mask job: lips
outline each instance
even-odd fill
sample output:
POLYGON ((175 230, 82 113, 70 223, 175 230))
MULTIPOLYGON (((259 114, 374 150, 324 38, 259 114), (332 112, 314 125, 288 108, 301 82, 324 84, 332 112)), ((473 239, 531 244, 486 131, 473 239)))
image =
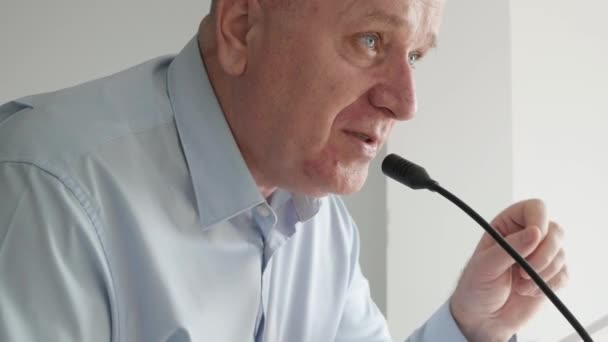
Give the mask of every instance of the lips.
POLYGON ((379 139, 378 139, 376 135, 369 133, 357 131, 347 130, 344 132, 358 139, 367 144, 374 145, 376 145, 379 139))

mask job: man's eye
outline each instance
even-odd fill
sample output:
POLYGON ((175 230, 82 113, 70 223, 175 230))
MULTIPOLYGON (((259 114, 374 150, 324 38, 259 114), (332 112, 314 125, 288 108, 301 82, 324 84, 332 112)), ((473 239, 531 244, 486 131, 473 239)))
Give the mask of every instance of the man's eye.
POLYGON ((379 47, 380 39, 379 35, 377 34, 365 34, 361 36, 360 35, 359 40, 363 47, 369 50, 377 51, 379 47))
POLYGON ((421 53, 415 52, 413 52, 409 54, 408 59, 410 66, 415 67, 416 62, 418 62, 422 57, 421 53))

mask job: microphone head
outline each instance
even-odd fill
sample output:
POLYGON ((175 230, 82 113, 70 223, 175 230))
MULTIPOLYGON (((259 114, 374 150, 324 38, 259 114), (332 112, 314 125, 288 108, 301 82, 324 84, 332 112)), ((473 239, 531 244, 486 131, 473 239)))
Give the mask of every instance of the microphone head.
POLYGON ((438 184, 437 182, 432 179, 424 168, 401 157, 395 154, 389 154, 383 161, 381 168, 384 174, 389 177, 413 189, 426 189, 433 190, 433 187, 438 184))

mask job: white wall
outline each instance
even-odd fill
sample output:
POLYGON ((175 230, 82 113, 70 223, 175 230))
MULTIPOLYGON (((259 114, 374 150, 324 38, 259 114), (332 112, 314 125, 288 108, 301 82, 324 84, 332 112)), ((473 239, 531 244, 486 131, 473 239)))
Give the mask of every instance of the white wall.
POLYGON ((62 88, 112 73, 160 55, 178 52, 197 31, 199 20, 208 12, 209 0, 186 0, 175 3, 157 0, 106 0, 102 1, 82 0, 0 0, 0 103, 23 95, 62 88))
MULTIPOLYGON (((605 1, 583 0, 574 2, 562 0, 512 0, 511 4, 512 20, 514 180, 514 193, 516 197, 529 196, 541 196, 547 200, 551 213, 567 230, 566 249, 570 264, 571 285, 559 294, 582 323, 588 323, 608 313, 608 275, 605 264, 608 259, 606 214, 608 207, 608 133, 608 104, 606 100, 608 92, 608 25, 606 21, 608 5, 605 1)), ((572 332, 566 321, 548 304, 542 313, 530 325, 525 334, 540 341, 553 341, 572 332)))

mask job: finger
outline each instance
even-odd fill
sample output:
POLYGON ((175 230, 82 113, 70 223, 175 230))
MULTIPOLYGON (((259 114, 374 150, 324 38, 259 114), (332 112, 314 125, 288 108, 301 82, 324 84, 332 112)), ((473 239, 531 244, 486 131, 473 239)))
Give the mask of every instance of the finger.
POLYGON ((530 199, 523 202, 522 217, 522 224, 526 227, 531 226, 535 226, 540 228, 542 237, 546 236, 548 232, 549 222, 547 215, 547 210, 544 201, 537 199, 530 199))
MULTIPOLYGON (((564 235, 563 229, 559 225, 554 222, 550 222, 549 227, 549 232, 539 246, 527 259, 527 260, 530 265, 537 273, 541 273, 548 267, 549 267, 561 249, 564 235)), ((531 279, 526 272, 522 269, 520 275, 526 279, 531 279)))
MULTIPOLYGON (((543 237, 546 235, 548 228, 548 221, 545 203, 539 199, 530 199, 513 204, 505 209, 492 220, 491 225, 503 236, 507 236, 520 231, 530 226, 535 226, 540 229, 543 237)), ((479 251, 485 249, 493 245, 494 241, 488 234, 485 234, 478 246, 479 251)))
MULTIPOLYGON (((479 262, 478 271, 480 275, 490 278, 486 280, 493 280, 504 274, 515 262, 509 254, 503 250, 501 246, 496 243, 491 247, 484 251, 477 253, 479 262)), ((524 258, 531 254, 537 247, 541 240, 541 233, 539 228, 533 226, 516 233, 509 235, 505 240, 524 258)))
MULTIPOLYGON (((556 256, 549 266, 542 272, 538 275, 546 282, 555 277, 566 265, 565 251, 561 250, 556 256)), ((530 279, 526 280, 520 278, 517 284, 518 288, 518 293, 523 294, 530 294, 534 290, 535 290, 537 285, 530 279)))
MULTIPOLYGON (((552 278, 546 282, 549 287, 554 291, 564 288, 567 284, 569 280, 569 275, 568 270, 566 265, 552 278)), ((535 284, 534 285, 533 289, 526 293, 520 293, 520 295, 535 297, 543 296, 544 294, 540 288, 535 284)))

